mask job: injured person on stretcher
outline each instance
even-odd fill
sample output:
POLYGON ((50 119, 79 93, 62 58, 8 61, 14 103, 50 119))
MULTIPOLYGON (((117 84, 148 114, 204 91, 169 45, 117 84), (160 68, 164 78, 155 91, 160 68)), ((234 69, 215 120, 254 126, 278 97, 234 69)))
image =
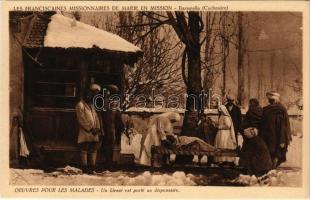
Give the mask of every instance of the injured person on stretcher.
POLYGON ((207 143, 201 139, 196 137, 180 136, 176 136, 168 135, 166 140, 161 141, 161 146, 155 146, 155 144, 152 148, 153 152, 151 152, 151 165, 154 166, 158 167, 164 165, 170 164, 170 154, 181 155, 198 155, 199 163, 202 156, 207 156, 209 159, 209 156, 213 156, 218 154, 221 153, 221 150, 216 148, 213 146, 207 143))
POLYGON ((151 166, 153 158, 153 164, 156 166, 160 166, 165 163, 168 159, 169 153, 175 153, 173 152, 182 153, 196 155, 198 154, 203 155, 210 155, 214 153, 219 152, 219 150, 213 146, 207 143, 203 140, 197 137, 179 136, 173 134, 173 123, 180 120, 180 114, 172 112, 167 113, 161 114, 153 117, 150 120, 148 131, 144 139, 141 140, 141 145, 140 164, 148 166, 151 166), (152 150, 152 146, 160 148, 163 150, 162 154, 164 158, 159 158, 158 155, 157 158, 152 157, 152 150), (168 151, 170 152, 163 152, 168 151))

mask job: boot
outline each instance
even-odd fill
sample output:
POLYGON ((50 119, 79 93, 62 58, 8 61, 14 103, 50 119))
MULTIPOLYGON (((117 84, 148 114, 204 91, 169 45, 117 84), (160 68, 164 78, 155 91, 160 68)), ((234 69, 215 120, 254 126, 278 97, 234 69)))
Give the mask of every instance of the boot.
POLYGON ((81 168, 83 173, 88 173, 88 169, 87 165, 82 165, 82 167, 81 168))

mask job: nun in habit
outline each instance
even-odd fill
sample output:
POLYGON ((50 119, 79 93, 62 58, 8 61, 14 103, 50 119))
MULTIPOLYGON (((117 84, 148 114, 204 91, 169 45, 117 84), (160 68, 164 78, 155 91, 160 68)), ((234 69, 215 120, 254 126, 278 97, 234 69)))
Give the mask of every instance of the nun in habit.
MULTIPOLYGON (((237 144, 235 134, 233 123, 230 115, 225 105, 221 105, 219 109, 220 117, 219 115, 218 127, 218 131, 216 135, 215 142, 214 144, 215 148, 228 149, 235 149, 237 148, 237 144)), ((236 158, 234 157, 224 156, 220 156, 218 157, 214 157, 214 162, 220 164, 232 164, 236 162, 236 158)))
MULTIPOLYGON (((152 165, 151 164, 151 148, 153 145, 156 146, 161 146, 162 143, 166 143, 170 141, 167 138, 168 135, 172 136, 174 135, 173 130, 173 123, 180 121, 181 118, 179 114, 174 112, 168 112, 153 117, 151 118, 148 126, 148 130, 144 140, 142 140, 141 150, 140 163, 140 164, 148 166, 152 165)), ((159 164, 158 160, 155 160, 155 164, 159 164)))

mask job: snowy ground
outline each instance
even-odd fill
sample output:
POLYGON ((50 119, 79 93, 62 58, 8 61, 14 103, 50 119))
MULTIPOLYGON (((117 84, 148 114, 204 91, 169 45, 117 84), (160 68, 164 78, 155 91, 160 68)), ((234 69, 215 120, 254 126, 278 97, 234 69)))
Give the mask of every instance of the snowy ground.
POLYGON ((114 172, 105 171, 101 173, 95 175, 91 175, 83 174, 77 169, 70 172, 57 171, 50 173, 45 173, 41 170, 27 169, 11 169, 10 172, 11 180, 11 184, 16 185, 98 185, 129 185, 133 186, 135 185, 150 186, 148 185, 159 186, 167 185, 174 186, 186 185, 190 186, 193 185, 197 185, 195 181, 196 177, 191 174, 186 174, 183 172, 175 172, 171 174, 165 174, 155 173, 151 174, 148 170, 142 173, 126 172, 122 171, 114 172))
MULTIPOLYGON (((150 185, 157 186, 172 186, 178 186, 209 185, 212 180, 217 179, 216 175, 211 176, 203 174, 196 174, 186 173, 179 171, 172 173, 152 173, 148 171, 142 172, 134 172, 120 171, 114 172, 104 171, 95 175, 82 174, 79 169, 71 167, 66 167, 50 173, 45 173, 41 170, 29 169, 10 169, 10 183, 13 185, 91 185, 101 186, 106 185, 141 185, 146 186, 150 185)), ((302 138, 299 136, 294 136, 293 141, 288 150, 288 161, 282 164, 278 170, 269 172, 271 173, 262 177, 255 177, 241 174, 237 179, 225 180, 227 184, 231 183, 249 186, 280 186, 297 187, 301 186, 302 179, 301 168, 301 156, 301 148, 302 138)), ((128 145, 124 150, 129 151, 131 150, 137 157, 139 154, 139 148, 130 149, 128 145)), ((141 137, 137 135, 131 144, 135 143, 136 148, 140 142, 141 137)), ((202 163, 206 162, 207 159, 202 159, 202 163)), ((197 158, 195 158, 193 162, 197 162, 197 158)))
MULTIPOLYGON (((181 172, 183 171, 177 171, 173 173, 162 173, 156 172, 152 173, 148 171, 142 172, 136 172, 120 171, 114 172, 104 171, 95 175, 82 174, 79 169, 67 166, 68 167, 49 173, 45 173, 41 170, 29 169, 10 169, 10 183, 14 185, 88 185, 100 186, 107 185, 119 185, 166 186, 182 186, 205 185, 210 185, 214 179, 224 179, 217 174, 209 175, 196 173, 196 174, 181 172)), ((297 187, 301 186, 302 178, 301 168, 302 164, 302 150, 302 135, 293 136, 293 141, 289 147, 287 155, 287 162, 282 164, 279 169, 271 171, 266 175, 262 177, 249 176, 241 174, 238 178, 234 179, 225 180, 223 184, 227 183, 249 186, 280 186, 297 187)), ((125 137, 127 136, 122 137, 122 153, 135 153, 136 162, 138 162, 141 140, 141 134, 133 134, 130 142, 125 137)), ((207 159, 203 158, 201 163, 205 163, 207 159)), ((194 162, 197 162, 197 157, 195 157, 194 162)))
MULTIPOLYGON (((152 173, 148 171, 142 172, 141 173, 121 171, 114 172, 106 171, 101 172, 94 175, 82 174, 79 169, 67 166, 66 168, 49 173, 45 173, 41 170, 29 169, 10 169, 10 184, 15 185, 56 185, 54 186, 67 185, 73 186, 80 185, 90 185, 97 186, 112 185, 120 186, 124 185, 131 186, 184 186, 207 185, 213 177, 207 175, 186 173, 179 171, 172 173, 162 173, 156 172, 152 173)), ((285 186, 296 187, 301 186, 301 171, 298 169, 281 169, 277 170, 273 170, 263 177, 259 177, 244 175, 240 175, 237 179, 226 180, 227 184, 236 184, 248 186, 285 186)))
POLYGON ((293 187, 301 187, 302 177, 301 171, 298 169, 291 169, 287 170, 283 169, 280 169, 276 170, 272 170, 265 175, 260 177, 245 175, 241 175, 236 179, 232 181, 234 182, 243 184, 247 186, 272 186, 293 187))

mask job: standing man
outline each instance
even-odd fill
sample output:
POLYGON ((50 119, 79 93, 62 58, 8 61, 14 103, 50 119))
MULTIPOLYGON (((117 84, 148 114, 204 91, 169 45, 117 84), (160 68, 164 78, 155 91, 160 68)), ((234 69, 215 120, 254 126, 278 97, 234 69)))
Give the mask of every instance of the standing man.
POLYGON ((238 133, 242 134, 242 120, 241 109, 234 103, 235 99, 232 95, 227 95, 227 104, 225 105, 231 117, 233 123, 235 135, 236 136, 237 144, 238 146, 238 141, 237 137, 238 133))
POLYGON ((83 98, 77 103, 76 108, 76 114, 79 126, 78 143, 80 150, 81 163, 83 172, 88 173, 93 173, 95 168, 96 162, 97 152, 101 145, 101 140, 103 133, 101 118, 97 112, 93 104, 93 97, 100 92, 101 88, 98 84, 92 84, 89 89, 86 90, 83 98))
POLYGON ((292 139, 288 114, 286 108, 281 104, 279 100, 280 98, 280 94, 274 91, 266 93, 268 99, 269 105, 263 108, 263 114, 260 135, 266 143, 270 153, 272 160, 273 164, 273 168, 278 167, 281 163, 286 161, 286 155, 287 149, 289 144, 292 139))
POLYGON ((108 85, 106 88, 108 93, 107 96, 109 102, 105 112, 103 112, 102 118, 103 120, 105 137, 104 135, 104 143, 105 159, 107 166, 108 167, 112 167, 114 163, 117 160, 113 160, 113 149, 119 147, 120 145, 121 139, 121 135, 124 130, 124 125, 121 118, 121 113, 119 109, 119 103, 121 102, 114 101, 110 99, 111 95, 117 95, 119 92, 119 88, 115 85, 108 85))

